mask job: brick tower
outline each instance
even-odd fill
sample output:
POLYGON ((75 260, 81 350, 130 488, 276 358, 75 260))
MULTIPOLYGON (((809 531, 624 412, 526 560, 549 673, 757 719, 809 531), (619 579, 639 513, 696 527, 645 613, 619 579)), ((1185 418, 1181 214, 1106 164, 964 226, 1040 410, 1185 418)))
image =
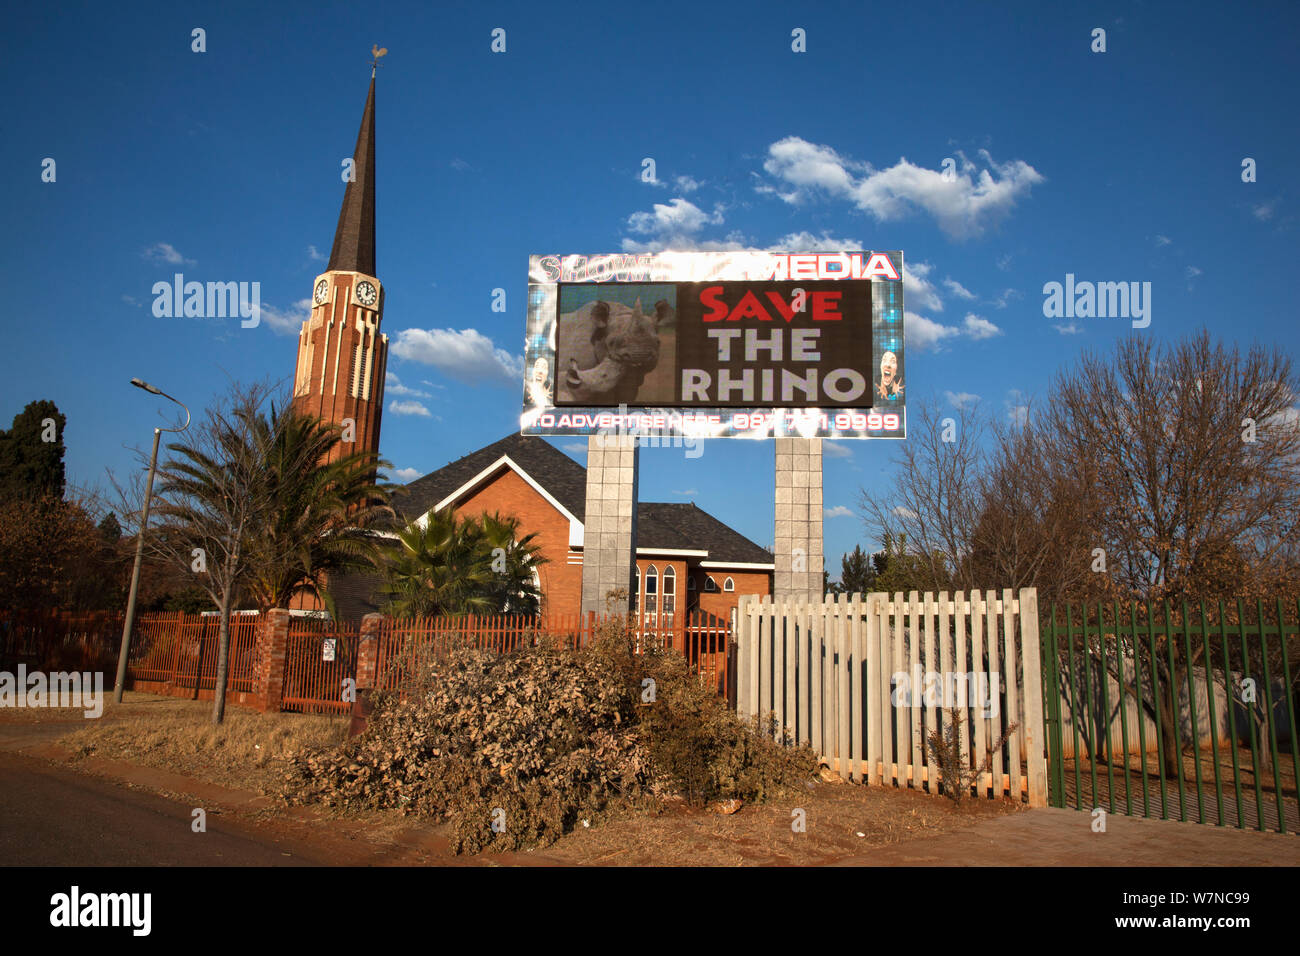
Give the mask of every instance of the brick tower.
POLYGON ((294 407, 344 427, 344 439, 329 456, 334 459, 354 451, 378 452, 389 338, 380 332, 385 293, 376 275, 375 210, 375 73, 374 68, 353 157, 352 177, 348 179, 327 269, 313 283, 311 314, 300 331, 294 391, 294 407))

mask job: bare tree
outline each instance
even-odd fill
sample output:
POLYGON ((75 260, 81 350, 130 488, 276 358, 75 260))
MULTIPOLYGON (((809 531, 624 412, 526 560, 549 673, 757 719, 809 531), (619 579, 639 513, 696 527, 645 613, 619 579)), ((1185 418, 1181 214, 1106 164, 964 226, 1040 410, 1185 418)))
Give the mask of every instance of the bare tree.
POLYGON ((1058 377, 1044 424, 1061 457, 1089 467, 1093 491, 1089 519, 1107 556, 1107 569, 1120 592, 1157 600, 1242 592, 1240 574, 1268 566, 1287 547, 1300 505, 1300 432, 1292 412, 1296 387, 1290 359, 1280 352, 1254 347, 1246 357, 1213 343, 1205 332, 1158 352, 1149 338, 1136 336, 1119 343, 1112 358, 1089 355, 1058 377))
POLYGON ((986 455, 981 446, 985 427, 974 407, 963 407, 953 416, 942 416, 934 403, 922 400, 912 407, 907 441, 899 443, 891 470, 892 484, 883 494, 860 491, 859 506, 866 527, 879 541, 903 542, 922 572, 927 589, 972 588, 979 585, 971 579, 969 556, 978 515, 978 487, 986 455))

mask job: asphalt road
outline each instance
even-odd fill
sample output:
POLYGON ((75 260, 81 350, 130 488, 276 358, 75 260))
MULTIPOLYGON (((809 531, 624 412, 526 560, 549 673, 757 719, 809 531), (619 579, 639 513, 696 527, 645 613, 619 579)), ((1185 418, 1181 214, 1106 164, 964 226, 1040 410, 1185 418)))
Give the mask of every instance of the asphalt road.
POLYGON ((0 750, 0 866, 291 866, 328 865, 331 861, 318 850, 227 821, 209 810, 204 833, 193 833, 191 827, 194 806, 71 771, 35 758, 0 750))

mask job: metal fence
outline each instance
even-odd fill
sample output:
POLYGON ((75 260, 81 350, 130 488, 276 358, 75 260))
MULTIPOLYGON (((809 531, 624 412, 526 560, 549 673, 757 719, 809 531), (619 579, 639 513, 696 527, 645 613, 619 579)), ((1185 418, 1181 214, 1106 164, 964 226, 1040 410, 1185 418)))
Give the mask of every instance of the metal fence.
POLYGON ((1232 602, 1163 604, 1053 605, 1042 621, 1044 694, 1047 705, 1050 798, 1052 805, 1289 833, 1300 832, 1300 807, 1297 803, 1297 666, 1300 661, 1300 604, 1239 600, 1232 602))

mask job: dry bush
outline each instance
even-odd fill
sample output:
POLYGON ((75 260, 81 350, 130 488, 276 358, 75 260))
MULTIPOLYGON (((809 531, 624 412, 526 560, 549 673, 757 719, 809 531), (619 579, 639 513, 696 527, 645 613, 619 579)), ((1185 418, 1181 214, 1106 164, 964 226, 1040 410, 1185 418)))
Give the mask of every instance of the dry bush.
POLYGON ((282 793, 292 803, 321 803, 343 809, 398 809, 452 822, 454 848, 460 853, 550 845, 579 824, 628 809, 658 810, 668 794, 680 793, 695 804, 716 797, 764 798, 810 776, 817 767, 810 750, 783 748, 747 729, 697 678, 677 652, 635 648, 635 637, 620 619, 602 625, 591 646, 575 652, 547 639, 505 655, 466 646, 408 665, 400 693, 381 697, 364 733, 337 751, 305 752, 292 762, 282 793), (644 699, 645 680, 654 680, 653 700, 644 699))
POLYGON ((812 749, 774 742, 771 725, 764 736, 756 719, 751 727, 699 678, 682 655, 673 650, 647 645, 632 653, 636 643, 635 631, 622 618, 612 618, 599 627, 591 652, 605 661, 638 701, 637 731, 650 755, 654 779, 696 805, 719 799, 766 800, 815 775, 819 763, 812 749))
POLYGON ((960 725, 966 719, 961 709, 951 708, 948 712, 949 718, 942 730, 936 729, 930 733, 927 748, 932 759, 937 765, 944 794, 956 803, 960 803, 984 774, 992 772, 992 766, 995 755, 1002 749, 1018 727, 1018 723, 1012 722, 998 739, 987 746, 987 752, 983 763, 974 768, 969 767, 966 756, 961 747, 960 725))
POLYGON ((452 820, 457 851, 504 850, 552 843, 581 819, 587 819, 648 795, 647 757, 633 730, 633 700, 590 656, 539 647, 504 655, 476 648, 456 648, 440 658, 424 661, 408 681, 406 697, 391 696, 379 704, 364 733, 337 752, 305 753, 292 763, 284 795, 293 803, 319 802, 342 808, 399 809, 421 815, 452 820))

